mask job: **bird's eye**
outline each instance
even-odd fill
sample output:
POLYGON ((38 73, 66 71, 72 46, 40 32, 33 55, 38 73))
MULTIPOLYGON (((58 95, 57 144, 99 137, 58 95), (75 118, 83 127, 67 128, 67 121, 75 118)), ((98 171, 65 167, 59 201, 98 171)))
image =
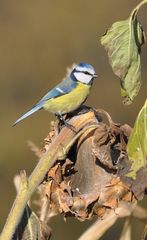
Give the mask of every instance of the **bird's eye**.
POLYGON ((87 71, 83 72, 87 75, 92 75, 87 71))

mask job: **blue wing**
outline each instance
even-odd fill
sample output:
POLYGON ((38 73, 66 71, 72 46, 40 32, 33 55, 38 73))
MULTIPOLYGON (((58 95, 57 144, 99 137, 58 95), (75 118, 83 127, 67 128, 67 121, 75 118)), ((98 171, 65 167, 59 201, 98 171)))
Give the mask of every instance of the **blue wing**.
POLYGON ((74 81, 69 77, 64 80, 54 88, 45 95, 33 108, 18 119, 13 125, 14 126, 21 121, 30 115, 42 108, 44 104, 44 102, 52 98, 55 98, 66 94, 73 90, 77 85, 77 83, 78 82, 74 81))
POLYGON ((68 77, 59 84, 45 95, 39 102, 46 101, 52 98, 60 97, 61 96, 66 94, 70 92, 77 86, 77 82, 72 80, 70 77, 68 77))

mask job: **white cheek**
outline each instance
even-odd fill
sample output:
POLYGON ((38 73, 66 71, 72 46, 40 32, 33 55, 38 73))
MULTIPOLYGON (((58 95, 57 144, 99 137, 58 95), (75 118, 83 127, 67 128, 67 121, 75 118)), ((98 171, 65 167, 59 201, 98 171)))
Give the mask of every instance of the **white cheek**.
POLYGON ((76 72, 75 71, 74 75, 77 80, 83 83, 84 83, 88 84, 92 79, 93 78, 89 75, 84 74, 86 73, 76 72))

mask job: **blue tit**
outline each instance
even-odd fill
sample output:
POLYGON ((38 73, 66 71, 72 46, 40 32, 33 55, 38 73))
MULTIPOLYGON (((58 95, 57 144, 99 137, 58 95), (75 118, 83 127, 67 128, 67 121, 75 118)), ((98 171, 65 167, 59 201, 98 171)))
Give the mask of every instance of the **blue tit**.
POLYGON ((59 84, 54 88, 47 93, 37 104, 33 106, 33 108, 18 119, 14 124, 15 125, 30 115, 34 113, 40 109, 43 109, 51 112, 57 115, 58 116, 62 116, 65 114, 72 112, 77 109, 84 103, 88 96, 90 92, 90 89, 92 85, 93 81, 97 76, 94 69, 92 65, 85 63, 80 63, 73 69, 69 76, 68 76, 59 84))

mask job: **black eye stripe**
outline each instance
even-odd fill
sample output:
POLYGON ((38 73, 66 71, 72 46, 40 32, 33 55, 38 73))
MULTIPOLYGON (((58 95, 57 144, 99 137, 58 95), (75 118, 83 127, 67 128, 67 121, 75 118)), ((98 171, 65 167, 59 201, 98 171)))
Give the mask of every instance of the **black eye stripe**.
POLYGON ((75 72, 82 73, 83 73, 87 75, 93 76, 93 74, 92 74, 87 71, 77 71, 75 72))
POLYGON ((87 75, 91 75, 89 72, 85 71, 84 73, 87 75))

